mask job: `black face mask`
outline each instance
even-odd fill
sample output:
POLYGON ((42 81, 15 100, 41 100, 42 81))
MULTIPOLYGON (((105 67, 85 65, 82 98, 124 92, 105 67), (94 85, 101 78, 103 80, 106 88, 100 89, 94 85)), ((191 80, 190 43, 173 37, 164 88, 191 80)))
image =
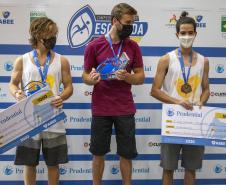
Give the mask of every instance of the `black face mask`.
POLYGON ((121 24, 122 26, 122 30, 120 30, 118 31, 118 35, 121 41, 122 40, 123 40, 131 35, 133 30, 133 25, 127 25, 121 24))
POLYGON ((55 36, 53 37, 52 37, 48 39, 43 39, 44 43, 43 44, 46 48, 47 49, 51 50, 52 49, 55 47, 56 41, 56 36, 55 36))

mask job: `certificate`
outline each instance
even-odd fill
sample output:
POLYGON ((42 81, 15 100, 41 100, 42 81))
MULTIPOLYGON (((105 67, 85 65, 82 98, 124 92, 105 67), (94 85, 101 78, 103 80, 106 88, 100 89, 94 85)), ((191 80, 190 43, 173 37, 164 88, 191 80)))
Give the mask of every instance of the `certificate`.
POLYGON ((207 107, 203 106, 201 109, 195 105, 192 111, 184 109, 182 106, 173 104, 163 104, 162 111, 162 124, 161 137, 162 143, 187 144, 198 145, 213 146, 217 146, 226 147, 226 109, 222 108, 212 107, 207 107))
POLYGON ((13 105, 1 112, 0 113, 0 138, 1 136, 0 143, 0 154, 5 152, 10 149, 18 145, 27 139, 32 137, 53 125, 58 122, 65 119, 66 115, 61 109, 57 109, 51 106, 50 102, 54 97, 52 91, 47 86, 32 95, 13 105))

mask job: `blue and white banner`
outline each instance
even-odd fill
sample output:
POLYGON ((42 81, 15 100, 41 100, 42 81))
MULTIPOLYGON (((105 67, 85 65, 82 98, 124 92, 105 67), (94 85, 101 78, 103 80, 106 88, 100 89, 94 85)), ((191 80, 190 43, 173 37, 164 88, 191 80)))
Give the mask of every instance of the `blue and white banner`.
MULTIPOLYGON (((56 0, 41 0, 37 1, 23 0, 1 0, 0 5, 0 107, 1 111, 15 103, 9 92, 8 85, 14 62, 17 57, 31 50, 29 42, 29 29, 30 23, 35 17, 47 16, 55 21, 59 29, 55 51, 63 55, 69 60, 70 64, 74 90, 73 96, 64 103, 64 110, 67 117, 66 123, 70 162, 61 169, 60 185, 78 184, 82 185, 93 184, 90 170, 92 157, 89 151, 91 116, 91 97, 93 88, 84 84, 81 77, 84 67, 84 49, 88 43, 97 37, 106 33, 110 28, 110 13, 115 4, 122 2, 118 0, 110 1, 100 0, 96 1, 86 0, 87 1, 71 0, 60 1, 56 0)), ((136 117, 136 133, 138 156, 135 160, 133 172, 133 184, 140 185, 162 185, 161 178, 162 170, 159 166, 160 157, 159 153, 160 145, 162 104, 149 95, 160 57, 179 46, 175 25, 182 11, 187 10, 190 16, 194 18, 197 24, 197 35, 194 42, 194 50, 209 58, 210 67, 209 76, 211 95, 207 104, 209 106, 226 108, 226 31, 225 27, 226 11, 226 1, 220 0, 198 0, 194 1, 188 0, 171 0, 169 4, 168 0, 158 1, 154 0, 124 0, 129 4, 136 8, 139 16, 135 24, 132 37, 140 46, 144 61, 145 79, 145 84, 141 86, 133 86, 132 91, 135 104, 137 108, 136 117)), ((206 147, 202 172, 197 173, 197 185, 207 185, 226 184, 225 175, 226 147, 206 147)), ((0 155, 0 185, 22 185, 23 167, 13 165, 15 149, 0 155)), ((105 172, 103 185, 121 185, 121 179, 116 150, 115 134, 113 130, 110 154, 106 156, 105 172)), ((42 157, 38 168, 37 185, 47 185, 47 169, 42 157)), ((183 184, 184 169, 180 167, 175 173, 175 185, 183 184)))

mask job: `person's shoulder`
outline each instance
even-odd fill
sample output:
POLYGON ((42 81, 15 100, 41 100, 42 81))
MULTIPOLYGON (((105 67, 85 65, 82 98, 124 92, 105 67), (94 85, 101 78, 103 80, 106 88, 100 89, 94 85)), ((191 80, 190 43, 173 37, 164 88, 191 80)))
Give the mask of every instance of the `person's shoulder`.
POLYGON ((175 49, 170 51, 161 56, 160 59, 161 61, 165 61, 169 62, 170 58, 174 56, 175 57, 177 57, 177 53, 178 55, 177 51, 178 49, 177 48, 175 49))
POLYGON ((30 57, 31 55, 32 57, 32 51, 34 50, 30 51, 19 56, 15 59, 15 62, 23 62, 24 57, 25 59, 30 57))
POLYGON ((197 57, 199 58, 203 58, 203 61, 206 63, 210 62, 209 61, 209 59, 203 55, 198 52, 196 52, 197 57))
POLYGON ((60 56, 60 60, 62 65, 66 65, 70 63, 69 62, 67 58, 63 55, 61 55, 57 54, 60 56))
POLYGON ((193 49, 192 52, 196 54, 194 55, 197 55, 197 57, 201 57, 205 58, 206 57, 202 54, 193 49))
POLYGON ((159 61, 162 62, 169 62, 170 58, 170 54, 168 53, 166 53, 166 54, 160 57, 159 61))
POLYGON ((15 59, 14 64, 14 70, 22 70, 23 66, 23 55, 19 56, 15 59))
POLYGON ((98 45, 100 45, 104 43, 105 41, 106 43, 106 40, 104 36, 103 35, 97 38, 95 38, 86 45, 86 48, 90 48, 95 47, 98 45))
POLYGON ((15 62, 18 62, 16 63, 21 62, 23 61, 23 55, 19 56, 15 59, 15 62))

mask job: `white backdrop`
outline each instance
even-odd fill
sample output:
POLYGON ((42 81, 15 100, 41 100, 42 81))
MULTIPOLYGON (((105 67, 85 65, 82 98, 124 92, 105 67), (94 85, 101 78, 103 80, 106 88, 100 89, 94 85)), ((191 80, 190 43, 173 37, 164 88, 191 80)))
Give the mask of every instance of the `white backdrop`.
MULTIPOLYGON (((60 185, 86 185, 91 184, 92 177, 91 156, 88 150, 90 135, 90 123, 91 117, 90 106, 92 87, 83 84, 81 77, 83 66, 83 54, 85 45, 93 38, 106 33, 109 28, 109 17, 112 7, 121 1, 111 1, 101 0, 95 1, 87 0, 83 1, 75 0, 24 1, 14 0, 0 0, 0 109, 4 109, 15 102, 9 93, 8 84, 13 66, 13 61, 20 55, 30 50, 28 40, 29 36, 28 32, 30 23, 33 18, 46 15, 52 19, 58 24, 59 32, 56 51, 64 55, 69 59, 73 78, 74 94, 64 105, 67 116, 66 125, 70 160, 68 164, 62 165, 60 169, 61 177, 60 185), (73 29, 74 25, 78 29, 73 29)), ((210 61, 210 71, 211 95, 207 105, 226 107, 226 79, 225 75, 226 55, 226 1, 222 0, 170 0, 130 0, 124 0, 137 9, 139 16, 132 38, 137 41, 141 47, 143 56, 146 77, 144 86, 133 87, 133 95, 137 107, 136 122, 136 134, 139 156, 133 162, 133 184, 137 185, 156 184, 161 184, 161 176, 162 170, 159 166, 159 151, 161 115, 161 104, 149 95, 158 60, 160 56, 178 46, 178 41, 175 35, 175 23, 172 19, 174 15, 177 20, 182 10, 188 11, 196 20, 198 26, 197 30, 198 34, 194 44, 195 50, 208 57, 210 61)), ((206 147, 203 168, 197 172, 197 185, 216 184, 226 184, 226 148, 210 148, 206 147)), ((0 185, 18 185, 22 184, 23 167, 13 165, 15 148, 0 156, 0 185)), ((104 185, 119 185, 121 177, 118 164, 118 158, 115 154, 115 139, 113 135, 112 139, 111 152, 106 157, 106 163, 104 175, 104 185)), ((47 171, 42 159, 37 169, 39 185, 47 184, 47 171)), ((175 174, 175 184, 182 184, 184 170, 180 167, 175 174)))

